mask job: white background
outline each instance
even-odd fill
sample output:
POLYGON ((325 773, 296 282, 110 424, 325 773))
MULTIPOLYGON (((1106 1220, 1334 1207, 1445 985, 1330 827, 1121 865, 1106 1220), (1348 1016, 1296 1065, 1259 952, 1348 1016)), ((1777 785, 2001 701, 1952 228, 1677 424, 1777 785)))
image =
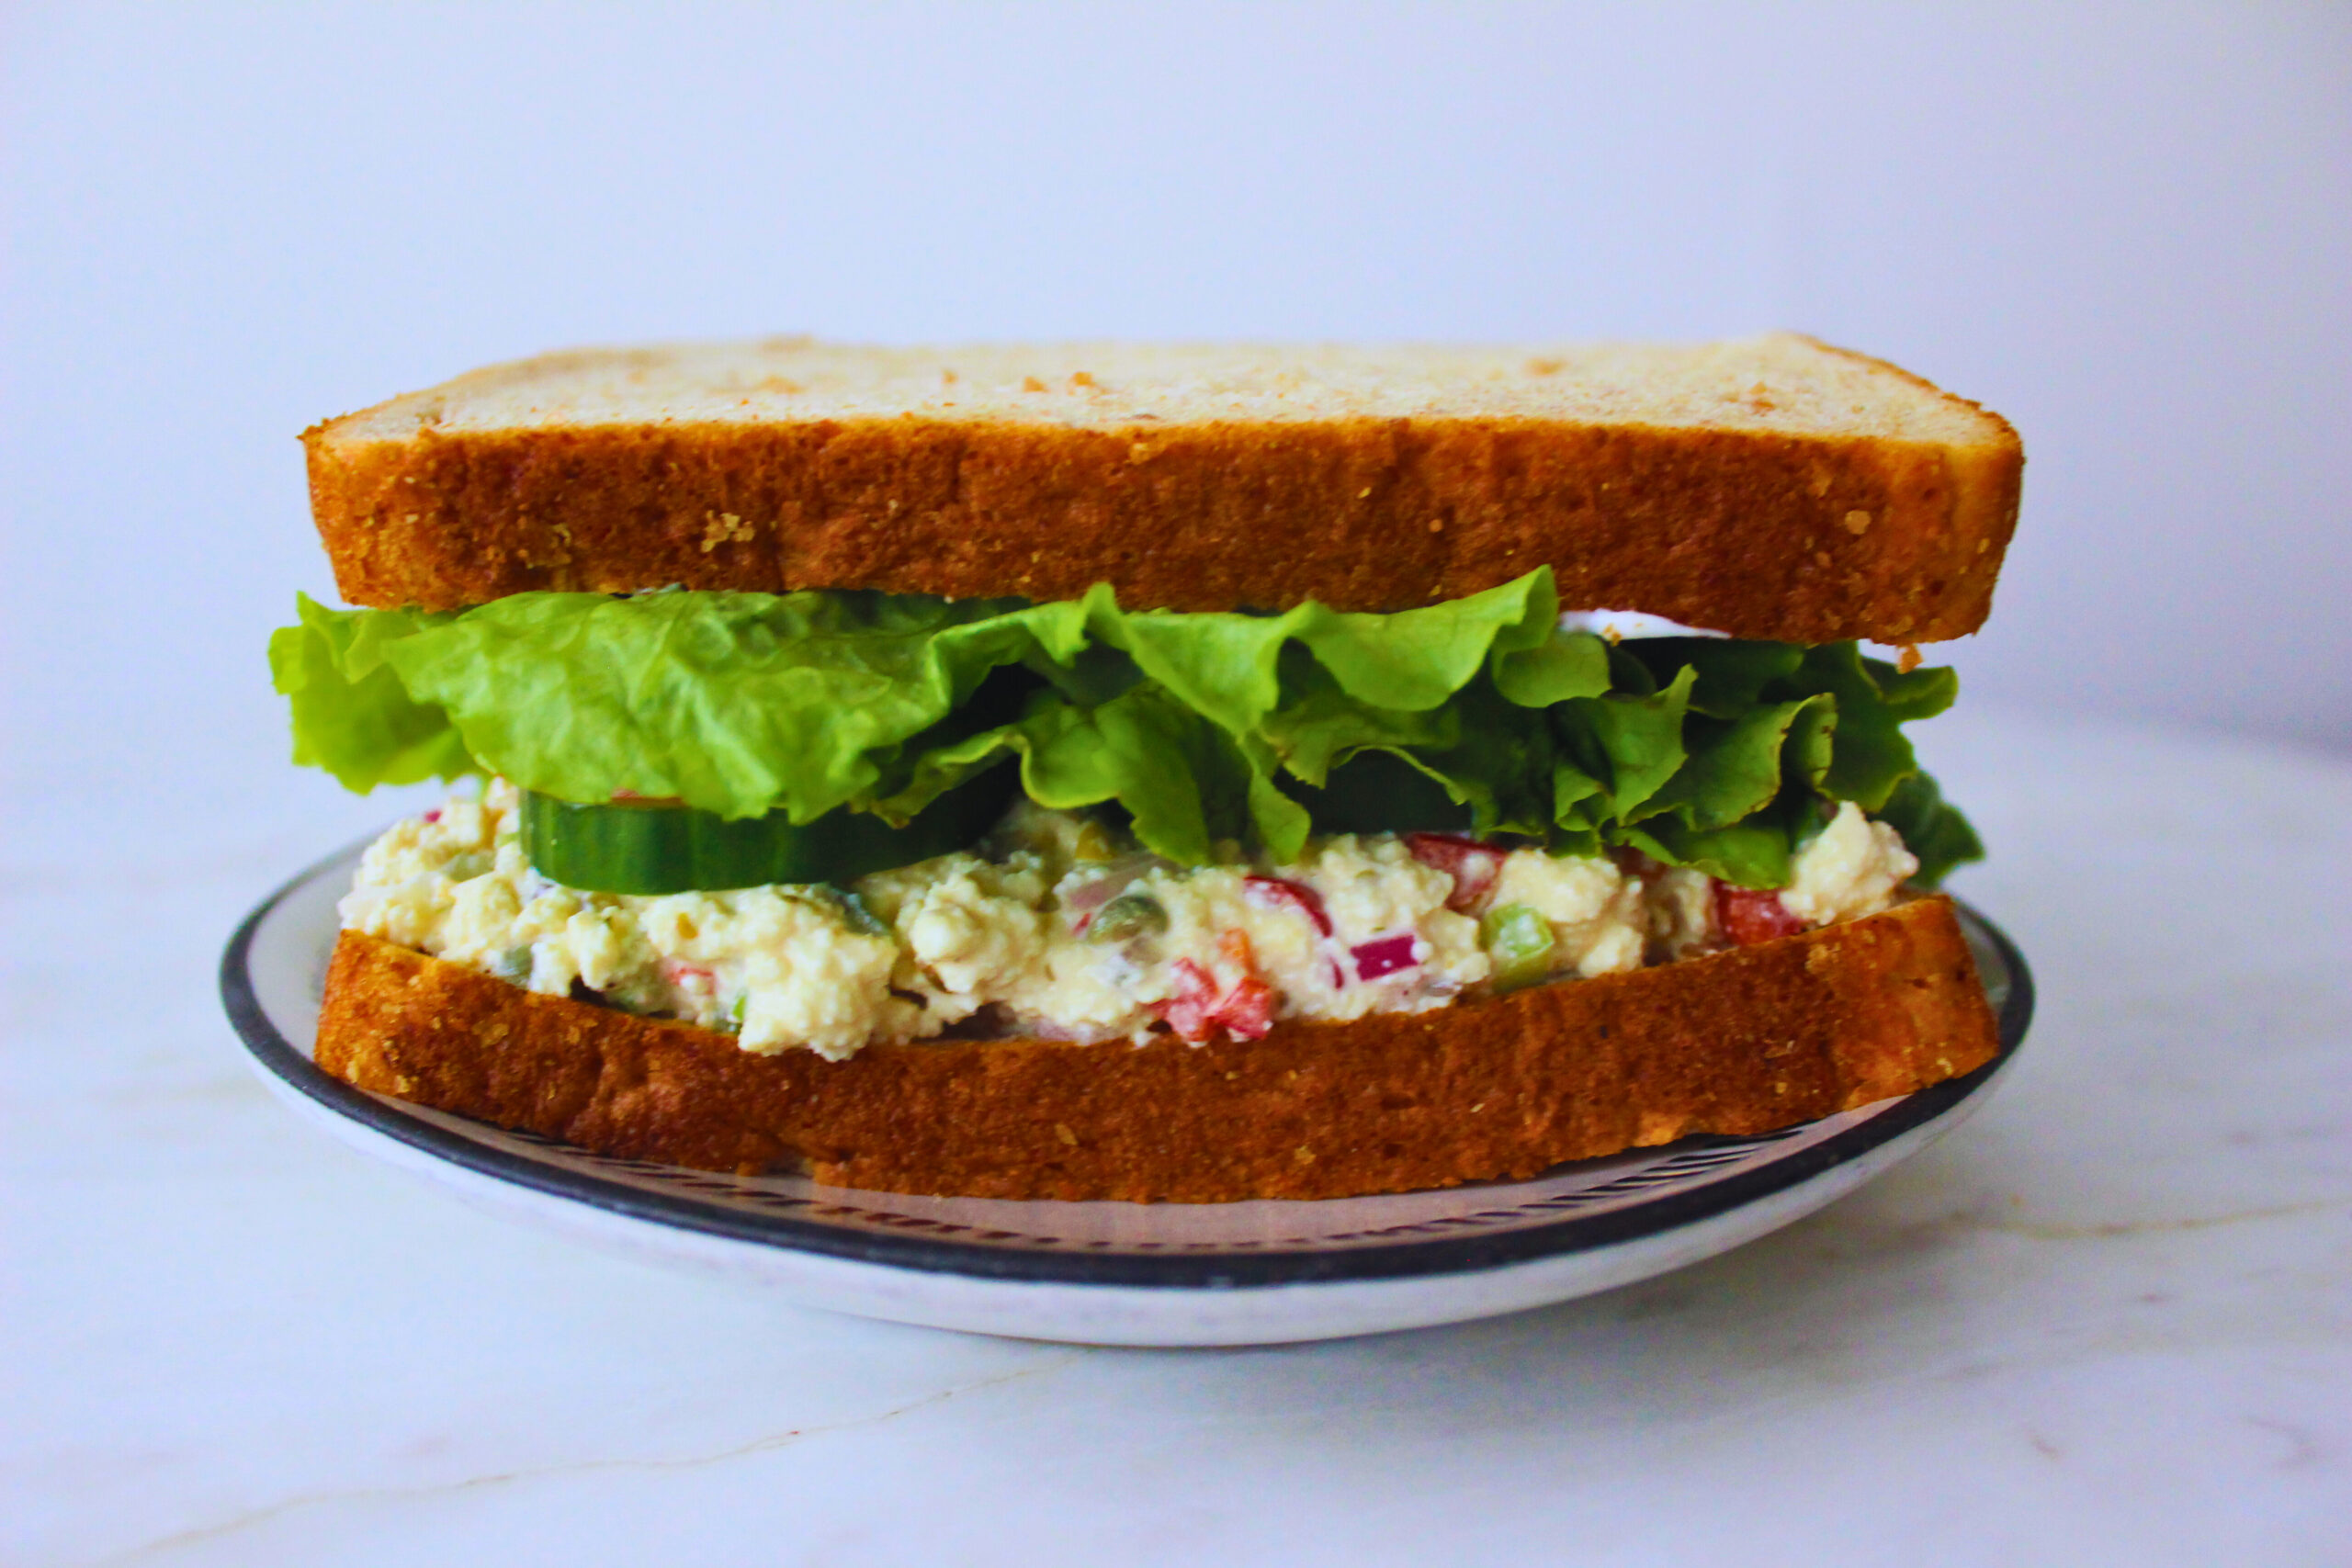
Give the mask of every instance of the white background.
POLYGON ((2352 749, 2352 10, 2343 6, 18 6, 5 20, 6 333, 0 369, 10 765, 151 809, 206 814, 250 792, 329 813, 318 777, 291 773, 260 647, 299 588, 325 592, 293 437, 306 423, 487 361, 572 343, 788 330, 888 340, 1086 334, 1464 339, 1720 334, 1787 324, 1894 358, 2012 417, 2029 448, 2026 514, 1987 633, 1949 649, 1978 699, 2177 719, 2352 749))
POLYGON ((2352 862, 2352 7, 1555 9, 1493 6, 887 7, 455 6, 0 8, 0 1559, 15 1564, 1046 1562, 2340 1564, 2352 1497, 2352 993, 2341 867, 2352 862), (843 337, 1134 334, 1472 338, 1723 333, 1784 323, 1894 357, 2012 416, 2030 448, 2025 523, 1987 635, 1957 649, 1972 694, 1922 742, 1996 851, 1961 886, 2020 941, 2043 1004, 2014 1079, 1974 1122, 1828 1213, 1695 1269, 1543 1313, 1390 1338, 1196 1356, 1031 1346, 863 1324, 593 1252, 478 1213, 334 1146, 270 1100, 243 1066, 212 989, 222 939, 266 888, 392 811, 291 767, 261 647, 300 588, 325 591, 293 434, 311 422, 488 360, 574 342, 802 328, 843 337))

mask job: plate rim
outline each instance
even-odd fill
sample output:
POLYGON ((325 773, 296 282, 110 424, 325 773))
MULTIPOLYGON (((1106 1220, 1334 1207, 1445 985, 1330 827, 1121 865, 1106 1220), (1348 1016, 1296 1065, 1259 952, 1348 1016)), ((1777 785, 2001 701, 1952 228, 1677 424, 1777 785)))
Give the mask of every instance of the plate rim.
MULTIPOLYGON (((753 1213, 683 1194, 656 1191, 540 1161, 447 1131, 401 1109, 401 1102, 354 1088, 326 1073, 278 1030, 261 1005, 250 971, 251 946, 262 924, 289 897, 375 838, 371 835, 314 861, 270 893, 241 920, 222 953, 218 980, 228 1018, 255 1066, 324 1110, 467 1171, 628 1219, 787 1250, 927 1273, 1023 1283, 1224 1290, 1404 1280, 1479 1272, 1608 1247, 1696 1224, 1804 1183, 1955 1111, 1984 1089, 2014 1059, 2033 1018, 2036 987, 2022 954, 2006 932, 1962 900, 1952 900, 1962 920, 1993 947, 2008 972, 2009 987, 1996 1015, 1997 1054, 1980 1068, 1903 1097, 1875 1116, 1821 1141, 1728 1176, 1599 1213, 1570 1213, 1514 1229, 1426 1237, 1353 1248, 1148 1251, 1111 1245, 1079 1251, 980 1244, 894 1230, 855 1230, 783 1213, 753 1213)), ((1701 1134, 1660 1148, 1760 1141, 1701 1134)))

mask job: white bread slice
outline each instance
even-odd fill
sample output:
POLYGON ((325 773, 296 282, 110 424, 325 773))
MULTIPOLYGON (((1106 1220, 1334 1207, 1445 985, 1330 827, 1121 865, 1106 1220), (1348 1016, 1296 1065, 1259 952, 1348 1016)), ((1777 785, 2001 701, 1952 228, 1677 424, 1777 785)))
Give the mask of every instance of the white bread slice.
POLYGON ((2007 422, 1883 363, 1786 333, 1714 344, 1504 348, 1086 344, 856 347, 796 338, 564 353, 488 368, 307 432, 315 513, 345 596, 355 604, 459 606, 526 589, 868 587, 961 596, 1069 597, 1108 580, 1130 605, 1215 610, 1318 600, 1347 609, 1396 609, 1483 589, 1549 562, 1572 605, 1643 610, 1750 637, 1923 641, 1965 634, 1982 621, 2016 512, 2022 452, 2007 422))
POLYGON ((333 451, 420 435, 657 424, 757 425, 915 416, 956 423, 1109 431, 1135 423, 1308 423, 1370 420, 1537 420, 1594 425, 1733 431, 1996 448, 2012 439, 2004 421, 1891 367, 1787 333, 1703 344, 1610 344, 1521 347, 1078 343, 892 347, 832 344, 799 337, 560 352, 488 367, 330 423, 322 443, 333 451))
POLYGON ((756 1055, 727 1035, 545 996, 357 931, 343 932, 329 975, 315 1053, 322 1068, 356 1087, 617 1155, 726 1171, 805 1164, 821 1182, 900 1191, 1030 1199, 1221 1201, 1252 1198, 1328 1198, 1527 1176, 1555 1164, 1707 1132, 1748 1135, 1903 1094, 1977 1068, 1998 1053, 1998 1030, 1949 900, 1928 897, 1848 923, 1652 968, 1545 986, 1426 1013, 1378 1013, 1349 1022, 1280 1021, 1260 1041, 1082 1045, 1027 1040, 876 1043, 839 1063, 799 1050, 756 1055))

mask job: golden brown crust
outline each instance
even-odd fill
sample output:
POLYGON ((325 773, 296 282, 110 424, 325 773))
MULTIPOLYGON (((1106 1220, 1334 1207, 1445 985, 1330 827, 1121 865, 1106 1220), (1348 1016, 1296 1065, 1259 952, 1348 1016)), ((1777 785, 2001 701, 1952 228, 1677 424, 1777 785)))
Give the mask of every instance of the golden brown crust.
POLYGON ((1659 968, 1548 987, 1428 1014, 1378 1015, 1348 1024, 1280 1023, 1261 1041, 1189 1046, 1169 1036, 1143 1048, 1012 1041, 876 1045, 840 1064, 800 1051, 752 1056, 723 1034, 548 998, 363 934, 344 932, 330 972, 316 1054, 322 1067, 357 1087, 629 1157, 746 1172, 804 1161, 821 1182, 888 1190, 992 1197, 1196 1201, 1344 1196, 1529 1176, 1555 1164, 1703 1133, 1753 1134, 1910 1091, 1978 1067, 1996 1054, 1996 1026, 1948 900, 1925 897, 1872 918, 1659 968))
POLYGON ((313 511, 345 600, 359 604, 451 609, 531 589, 861 587, 953 596, 1073 597, 1102 580, 1130 606, 1216 610, 1318 601, 1344 609, 1392 611, 1482 590, 1548 562, 1568 605, 1637 609, 1745 636, 1814 643, 1854 637, 1905 644, 1960 637, 1981 626, 2017 514, 2023 457, 2013 430, 1989 415, 1994 440, 1971 446, 1735 428, 1667 428, 1532 418, 1244 421, 1088 428, 910 415, 896 418, 442 430, 427 422, 411 438, 366 440, 344 434, 358 414, 306 432, 313 511))

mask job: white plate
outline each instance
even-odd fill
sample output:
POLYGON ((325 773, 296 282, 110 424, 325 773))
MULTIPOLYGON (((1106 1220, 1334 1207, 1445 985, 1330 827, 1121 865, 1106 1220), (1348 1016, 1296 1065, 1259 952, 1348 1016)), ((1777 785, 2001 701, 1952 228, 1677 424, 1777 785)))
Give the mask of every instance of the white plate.
POLYGON ((1707 1138, 1560 1167, 1529 1180, 1359 1199, 1157 1205, 927 1198, 820 1186, 800 1177, 744 1178, 605 1156, 349 1088, 310 1061, 336 913, 360 852, 357 845, 298 876, 247 918, 223 955, 223 1001, 260 1074, 287 1102, 353 1146, 436 1181, 474 1204, 639 1256, 761 1280, 802 1304, 901 1322, 1026 1337, 1125 1345, 1196 1346, 1310 1340, 1430 1325, 1530 1308, 1628 1283, 1718 1254, 1819 1209, 1932 1142, 1972 1112, 2014 1057, 2032 1012, 2030 977, 2006 936, 1964 907, 1961 917, 2000 1022, 2001 1056, 1979 1071, 1921 1091, 1755 1139, 1707 1138))

